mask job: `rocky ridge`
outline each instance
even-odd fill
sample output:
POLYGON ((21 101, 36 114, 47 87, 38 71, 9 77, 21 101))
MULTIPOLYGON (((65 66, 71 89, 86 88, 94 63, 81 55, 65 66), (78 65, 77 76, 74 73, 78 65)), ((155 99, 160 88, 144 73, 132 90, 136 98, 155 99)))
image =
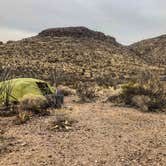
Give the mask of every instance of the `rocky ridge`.
POLYGON ((116 43, 116 42, 115 38, 114 38, 110 36, 106 36, 104 33, 96 31, 91 30, 85 27, 66 27, 64 28, 52 28, 44 30, 38 34, 40 35, 38 36, 45 37, 49 37, 47 36, 54 37, 65 37, 82 38, 90 38, 98 40, 106 41, 116 43))

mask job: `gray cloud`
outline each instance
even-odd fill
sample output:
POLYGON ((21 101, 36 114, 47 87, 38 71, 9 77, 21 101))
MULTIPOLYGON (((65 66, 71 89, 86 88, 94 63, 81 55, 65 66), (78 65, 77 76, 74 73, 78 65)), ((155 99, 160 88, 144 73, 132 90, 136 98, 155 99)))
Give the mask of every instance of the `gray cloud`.
POLYGON ((109 0, 60 0, 62 1, 56 0, 17 0, 13 1, 9 0, 0 0, 0 41, 1 39, 2 29, 6 29, 5 33, 6 32, 11 30, 14 33, 13 29, 22 32, 23 37, 23 32, 27 35, 28 33, 31 34, 37 33, 45 28, 67 26, 86 26, 95 30, 99 30, 117 38, 118 41, 126 44, 130 43, 146 38, 155 36, 166 33, 166 10, 165 12, 166 1, 164 0, 109 0))

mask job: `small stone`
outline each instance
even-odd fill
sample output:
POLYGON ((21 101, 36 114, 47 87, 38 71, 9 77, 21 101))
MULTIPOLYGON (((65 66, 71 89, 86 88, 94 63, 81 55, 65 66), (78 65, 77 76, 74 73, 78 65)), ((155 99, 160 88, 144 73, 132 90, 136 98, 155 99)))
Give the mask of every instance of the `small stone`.
POLYGON ((48 155, 49 158, 52 158, 52 155, 48 155))
POLYGON ((22 146, 26 146, 28 144, 24 142, 20 145, 22 146))

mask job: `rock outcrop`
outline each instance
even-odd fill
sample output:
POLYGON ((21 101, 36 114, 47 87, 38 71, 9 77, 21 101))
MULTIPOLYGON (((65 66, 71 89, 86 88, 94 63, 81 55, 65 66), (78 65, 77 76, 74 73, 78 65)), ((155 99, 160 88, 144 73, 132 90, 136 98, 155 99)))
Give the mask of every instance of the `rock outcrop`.
POLYGON ((100 40, 105 41, 103 40, 114 42, 116 42, 115 38, 108 36, 107 37, 104 33, 100 32, 91 30, 85 27, 66 27, 64 28, 53 28, 44 30, 38 34, 40 35, 38 36, 45 37, 49 37, 47 36, 54 37, 65 37, 82 38, 91 38, 100 40))

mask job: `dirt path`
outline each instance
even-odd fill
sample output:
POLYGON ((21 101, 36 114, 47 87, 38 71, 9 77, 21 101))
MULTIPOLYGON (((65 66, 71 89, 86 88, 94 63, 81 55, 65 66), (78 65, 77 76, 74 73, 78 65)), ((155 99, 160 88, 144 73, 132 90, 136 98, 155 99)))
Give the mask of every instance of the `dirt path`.
MULTIPOLYGON (((17 126, 16 125, 8 127, 7 128, 4 136, 12 139, 8 147, 9 150, 4 153, 0 154, 0 166, 12 166, 16 165, 21 166, 93 166, 125 166, 130 165, 136 166, 138 165, 145 166, 149 165, 154 166, 164 166, 166 162, 166 115, 160 114, 154 114, 142 113, 134 109, 114 107, 107 103, 102 103, 80 104, 72 103, 70 99, 67 101, 67 105, 79 109, 76 117, 79 122, 75 124, 74 129, 68 132, 57 132, 49 130, 48 127, 51 121, 55 119, 54 115, 51 116, 34 118, 26 124, 17 126)), ((10 118, 3 120, 1 117, 0 125, 6 125, 10 118)))

